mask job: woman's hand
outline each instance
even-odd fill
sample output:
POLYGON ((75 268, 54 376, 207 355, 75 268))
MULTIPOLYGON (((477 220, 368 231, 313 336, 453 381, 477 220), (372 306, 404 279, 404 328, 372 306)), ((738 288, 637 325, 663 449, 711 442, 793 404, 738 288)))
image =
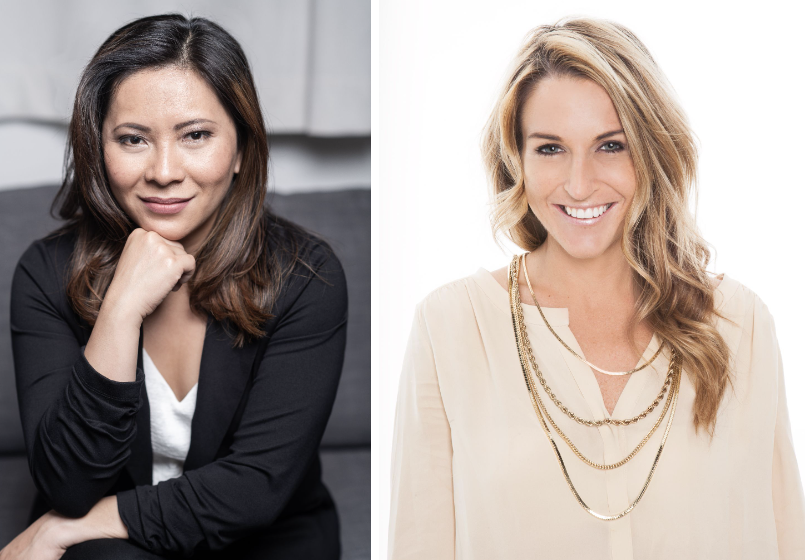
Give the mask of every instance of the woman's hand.
POLYGON ((114 306, 123 308, 118 310, 141 321, 155 310, 172 290, 178 290, 181 285, 189 280, 195 270, 195 258, 186 252, 180 243, 165 239, 155 232, 136 228, 129 236, 118 263, 115 273, 104 300, 103 306, 107 307, 114 306))
POLYGON ((19 535, 0 552, 0 560, 58 560, 70 546, 89 540, 108 538, 128 539, 128 532, 118 513, 116 496, 109 496, 100 500, 84 517, 76 519, 65 517, 52 510, 41 517, 19 535))
POLYGON ((65 537, 65 523, 71 520, 51 511, 42 516, 0 551, 0 560, 55 560, 60 559, 69 545, 65 537))
POLYGON ((159 234, 138 228, 130 234, 117 265, 116 271, 102 303, 99 314, 84 352, 87 361, 99 373, 115 381, 130 382, 135 381, 140 330, 144 318, 155 310, 171 291, 177 289, 190 278, 195 270, 195 258, 186 252, 180 243, 164 239, 159 234))

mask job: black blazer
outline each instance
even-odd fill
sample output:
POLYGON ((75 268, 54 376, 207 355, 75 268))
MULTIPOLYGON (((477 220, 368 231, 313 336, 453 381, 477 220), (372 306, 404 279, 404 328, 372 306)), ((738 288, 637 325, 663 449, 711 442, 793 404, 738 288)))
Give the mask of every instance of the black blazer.
POLYGON ((94 371, 82 354, 92 329, 72 311, 65 292, 66 268, 76 240, 69 234, 34 242, 19 260, 12 285, 11 328, 18 395, 29 464, 39 494, 40 509, 51 508, 70 517, 82 516, 104 495, 117 494, 119 511, 131 541, 155 553, 190 554, 207 549, 216 550, 295 515, 309 514, 319 508, 333 508, 331 499, 321 480, 318 447, 333 404, 343 360, 346 332, 347 296, 342 267, 325 243, 311 239, 304 248, 318 274, 297 267, 285 283, 265 328, 268 336, 236 349, 224 325, 209 318, 204 342, 191 441, 182 477, 151 485, 152 459, 149 409, 142 367, 142 331, 136 381, 118 383, 94 371))

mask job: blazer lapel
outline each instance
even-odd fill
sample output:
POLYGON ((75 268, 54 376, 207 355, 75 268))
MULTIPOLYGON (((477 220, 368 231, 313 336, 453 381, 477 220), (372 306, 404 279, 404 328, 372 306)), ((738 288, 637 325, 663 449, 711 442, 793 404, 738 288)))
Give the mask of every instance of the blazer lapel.
MULTIPOLYGON (((142 383, 140 396, 141 404, 136 416, 137 433, 131 445, 131 454, 127 465, 127 469, 135 485, 152 485, 152 463, 153 465, 151 438, 150 410, 145 383, 142 383)), ((141 326, 138 353, 138 361, 137 366, 140 371, 144 371, 142 354, 143 342, 143 330, 141 326)))
POLYGON ((191 427, 191 442, 183 470, 188 471, 205 465, 215 460, 217 452, 229 428, 249 380, 256 349, 256 343, 248 343, 241 348, 234 348, 232 344, 233 340, 218 321, 209 318, 203 347, 199 377, 196 406, 191 427))

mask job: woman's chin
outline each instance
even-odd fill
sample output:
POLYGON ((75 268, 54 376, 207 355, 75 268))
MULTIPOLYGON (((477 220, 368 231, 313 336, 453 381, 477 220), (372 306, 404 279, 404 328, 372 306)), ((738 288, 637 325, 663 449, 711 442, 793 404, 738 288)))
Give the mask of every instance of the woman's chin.
POLYGON ((178 227, 173 224, 167 224, 153 223, 146 221, 138 226, 147 231, 153 231, 165 239, 171 241, 179 242, 186 237, 190 233, 190 229, 185 227, 178 227))
POLYGON ((589 239, 568 241, 560 242, 559 244, 567 255, 572 259, 581 260, 593 260, 617 253, 621 251, 613 251, 613 249, 619 249, 619 241, 614 239, 611 243, 605 242, 599 238, 596 239, 589 239))

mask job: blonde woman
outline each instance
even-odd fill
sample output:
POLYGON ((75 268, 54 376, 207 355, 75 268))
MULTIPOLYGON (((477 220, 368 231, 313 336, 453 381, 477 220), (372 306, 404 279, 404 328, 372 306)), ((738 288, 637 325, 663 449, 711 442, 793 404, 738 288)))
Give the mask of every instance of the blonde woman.
POLYGON ((779 350, 771 315, 759 297, 729 276, 710 277, 705 270, 711 254, 690 217, 689 202, 696 175, 697 155, 690 128, 661 72, 643 44, 625 27, 600 20, 577 19, 534 29, 519 54, 485 131, 484 154, 494 193, 493 227, 528 252, 505 268, 491 273, 485 270, 434 291, 418 306, 401 378, 392 463, 391 559, 465 559, 516 558, 652 559, 805 558, 805 507, 790 431, 779 350))

